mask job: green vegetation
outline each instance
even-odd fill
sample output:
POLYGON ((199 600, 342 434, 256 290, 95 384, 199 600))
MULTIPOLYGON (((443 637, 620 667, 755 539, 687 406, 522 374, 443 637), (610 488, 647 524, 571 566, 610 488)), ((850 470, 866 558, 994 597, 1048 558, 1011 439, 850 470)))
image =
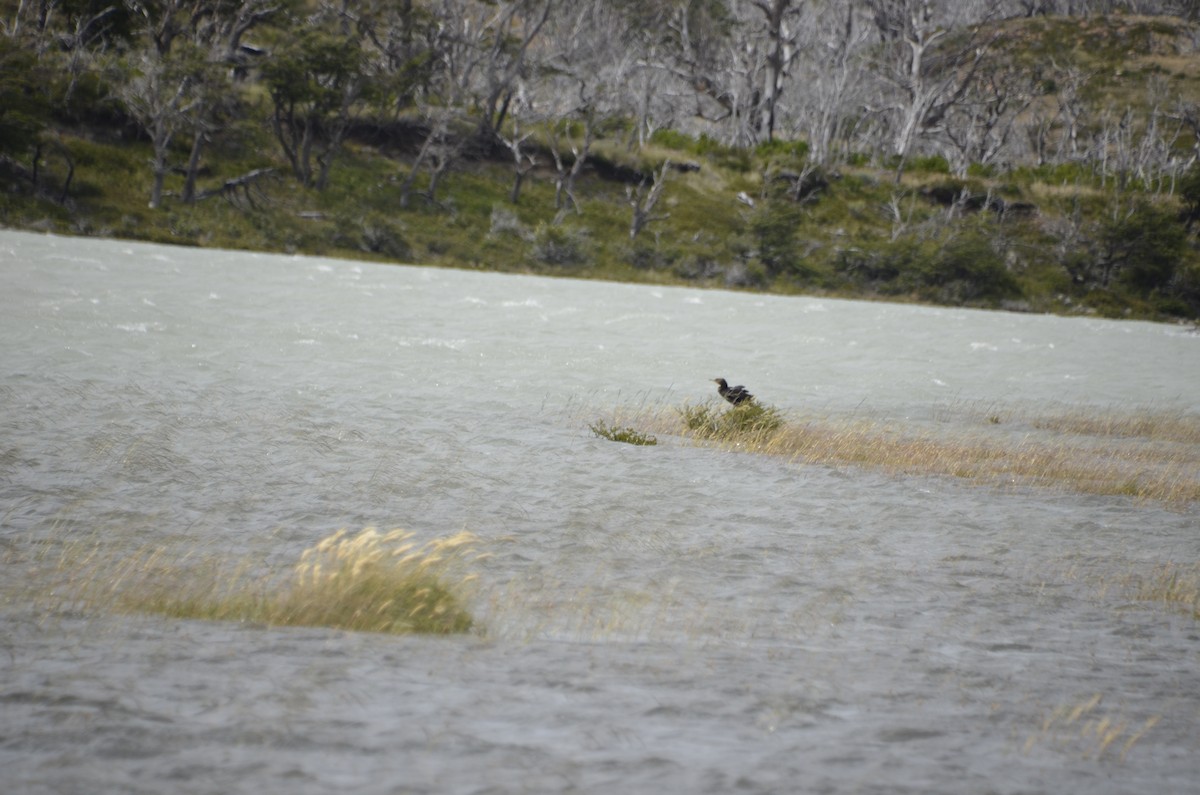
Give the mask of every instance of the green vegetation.
POLYGON ((657 440, 654 436, 643 433, 631 427, 619 427, 614 425, 610 426, 602 419, 588 426, 596 436, 614 441, 640 446, 650 446, 657 445, 657 440))
MULTIPOLYGON (((987 79, 1014 92, 1032 75, 1027 108, 1012 121, 1030 141, 1032 155, 1009 163, 916 150, 901 164, 877 143, 841 141, 834 156, 817 163, 808 140, 773 138, 742 147, 664 127, 639 142, 633 118, 620 115, 528 119, 487 111, 480 102, 418 106, 414 92, 438 86, 431 52, 421 51, 381 79, 335 25, 289 37, 284 18, 265 17, 257 37, 274 48, 246 77, 234 79, 179 42, 157 65, 139 48, 138 19, 120 14, 82 50, 32 52, 17 35, 34 35, 26 24, 0 40, 0 224, 10 227, 170 243, 652 283, 678 284, 1164 320, 1200 318, 1200 163, 1176 174, 1166 164, 1187 162, 1200 130, 1187 127, 1200 103, 1200 68, 1175 45, 1194 29, 1180 20, 1128 17, 1014 19, 998 23, 987 79), (631 191, 652 181, 667 160, 661 199, 641 233, 631 236, 631 191), (165 116, 154 80, 186 87, 191 104, 165 116), (586 163, 570 191, 576 202, 563 201, 555 184, 579 157, 586 163), (1165 135, 1168 96, 1173 104, 1172 137, 1165 135), (506 145, 519 141, 523 149, 516 161, 506 145), (1089 151, 1068 151, 1086 139, 1089 151)), ((432 19, 420 13, 399 20, 415 34, 432 19)))
POLYGON ((353 536, 340 530, 304 552, 298 564, 287 574, 262 573, 263 563, 253 560, 236 561, 160 545, 133 550, 120 549, 112 542, 68 543, 54 565, 48 595, 61 609, 161 614, 178 618, 248 622, 277 626, 313 626, 396 634, 420 633, 443 634, 468 632, 473 620, 463 605, 462 593, 473 577, 461 573, 462 564, 470 557, 474 537, 464 532, 418 545, 410 532, 396 530, 384 534, 369 528, 353 536))

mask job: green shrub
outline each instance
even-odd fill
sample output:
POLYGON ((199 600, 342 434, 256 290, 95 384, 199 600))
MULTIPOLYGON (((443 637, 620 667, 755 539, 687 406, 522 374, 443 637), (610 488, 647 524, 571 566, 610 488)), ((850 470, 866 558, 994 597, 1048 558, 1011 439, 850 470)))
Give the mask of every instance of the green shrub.
POLYGON ((1200 219, 1200 161, 1197 161, 1179 180, 1177 186, 1178 195, 1183 206, 1182 213, 1182 218, 1189 228, 1200 219))
POLYGON ((331 242, 338 247, 378 254, 394 259, 409 259, 412 254, 412 247, 405 238, 401 225, 397 224, 379 212, 371 212, 362 217, 339 215, 332 220, 334 228, 331 242))
MULTIPOLYGON (((905 168, 908 173, 916 174, 920 173, 935 174, 951 174, 951 168, 949 162, 944 156, 938 155, 913 156, 905 160, 905 168)), ((887 165, 890 169, 894 169, 900 165, 900 160, 899 156, 894 155, 888 159, 887 165)))
POLYGON ((652 270, 670 268, 679 258, 679 252, 668 247, 660 245, 654 241, 643 238, 637 238, 630 245, 626 251, 626 259, 630 265, 639 270, 652 270))
POLYGON ((782 199, 764 201, 751 212, 748 226, 757 246, 757 255, 771 277, 785 273, 793 273, 804 270, 797 246, 797 230, 803 218, 803 211, 797 204, 782 199))
POLYGON ((1167 287, 1181 262, 1187 245, 1185 230, 1170 214, 1147 202, 1141 202, 1128 214, 1103 225, 1100 234, 1101 257, 1105 266, 1104 283, 1114 275, 1122 282, 1142 295, 1167 287))
POLYGON ((800 140, 789 141, 777 139, 759 143, 755 148, 755 154, 759 157, 764 159, 778 157, 802 160, 807 156, 809 149, 808 141, 800 140))
POLYGON ((589 260, 587 235, 584 231, 552 224, 540 224, 535 231, 532 251, 534 258, 545 264, 557 266, 580 266, 586 264, 589 260))
POLYGON ((893 241, 868 241, 863 245, 840 250, 836 256, 834 266, 845 278, 858 285, 867 286, 885 293, 905 292, 909 285, 901 276, 915 271, 926 254, 921 243, 909 236, 893 241))
POLYGON ((980 233, 968 233, 947 243, 932 261, 918 271, 918 278, 923 291, 932 297, 948 303, 957 303, 977 301, 993 301, 1020 296, 1020 287, 989 240, 980 233))
POLYGON ((697 142, 695 138, 684 133, 668 128, 660 128, 651 135, 650 142, 668 148, 681 151, 695 151, 697 142))

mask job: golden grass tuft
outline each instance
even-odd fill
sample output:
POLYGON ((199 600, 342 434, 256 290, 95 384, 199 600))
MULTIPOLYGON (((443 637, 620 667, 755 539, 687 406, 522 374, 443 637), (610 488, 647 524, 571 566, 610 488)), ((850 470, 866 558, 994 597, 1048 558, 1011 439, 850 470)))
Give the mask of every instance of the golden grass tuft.
POLYGON ((1078 410, 1031 416, 992 404, 987 411, 930 426, 857 418, 787 416, 773 407, 751 404, 725 409, 708 403, 676 409, 639 410, 638 425, 664 435, 674 435, 745 452, 765 454, 813 464, 873 468, 911 476, 948 476, 988 485, 1049 487, 1089 494, 1118 495, 1179 506, 1200 501, 1200 416, 1158 411, 1078 410))
POLYGON ((250 559, 235 561, 213 556, 199 556, 167 546, 146 547, 130 552, 95 543, 67 546, 56 565, 54 598, 61 601, 59 607, 74 610, 162 614, 178 618, 246 622, 278 626, 309 626, 397 634, 420 633, 445 634, 466 632, 472 628, 472 618, 463 605, 463 594, 473 575, 462 575, 463 564, 473 555, 474 535, 464 532, 418 544, 412 532, 397 530, 384 533, 370 527, 354 535, 339 530, 303 552, 298 563, 285 573, 263 573, 263 563, 250 559))

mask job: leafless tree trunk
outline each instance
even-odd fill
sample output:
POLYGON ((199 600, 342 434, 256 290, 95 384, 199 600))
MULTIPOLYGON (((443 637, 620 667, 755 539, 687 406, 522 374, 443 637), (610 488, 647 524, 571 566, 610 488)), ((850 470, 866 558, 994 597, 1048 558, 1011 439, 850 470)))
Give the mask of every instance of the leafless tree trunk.
POLYGON ((653 174, 653 183, 647 191, 644 178, 636 188, 627 185, 626 192, 627 200, 632 209, 632 216, 629 235, 632 240, 650 223, 666 219, 670 217, 669 213, 654 215, 653 210, 659 199, 666 182, 666 175, 671 165, 670 160, 665 160, 658 172, 653 174))
POLYGON ((897 158, 896 182, 900 180, 907 160, 918 138, 939 126, 950 108, 959 103, 974 79, 991 43, 972 35, 963 43, 948 51, 936 51, 935 46, 945 38, 948 32, 935 18, 932 0, 865 0, 866 5, 872 10, 878 30, 892 57, 880 65, 881 76, 896 89, 897 101, 890 106, 896 118, 892 149, 897 158))
POLYGON ((1035 99, 1035 88, 1032 77, 1017 70, 984 68, 979 71, 976 81, 960 102, 947 113, 943 133, 952 150, 951 163, 956 174, 962 177, 972 163, 989 164, 996 162, 1006 151, 1017 123, 1035 99))
POLYGON ((556 224, 561 222, 567 212, 573 209, 576 213, 580 213, 580 205, 574 193, 574 185, 585 164, 594 140, 594 117, 586 108, 582 113, 584 129, 583 140, 577 143, 569 134, 570 121, 566 120, 552 127, 548 135, 548 142, 556 167, 555 190, 555 206, 558 212, 554 220, 556 224), (563 151, 564 138, 574 158, 568 166, 564 161, 563 151))
POLYGON ((536 167, 537 163, 536 157, 524 149, 525 141, 532 135, 531 131, 522 133, 520 123, 523 103, 519 103, 511 109, 512 127, 511 135, 501 135, 502 141, 513 157, 514 178, 509 198, 512 204, 518 204, 523 183, 528 174, 536 167))
POLYGON ((481 103, 480 134, 486 140, 497 135, 504 121, 507 109, 518 80, 525 68, 528 51, 550 17, 557 4, 557 0, 520 0, 515 2, 501 3, 494 17, 484 24, 490 28, 490 44, 483 59, 481 71, 485 80, 485 92, 481 103), (510 35, 515 30, 517 35, 510 35))
POLYGON ((751 5, 762 14, 767 42, 765 61, 765 73, 761 98, 761 124, 758 135, 768 141, 774 139, 777 121, 778 105, 789 70, 798 53, 797 40, 800 32, 797 18, 804 0, 751 0, 751 5))
POLYGON ((190 74, 173 73, 168 64, 157 51, 147 50, 140 54, 133 76, 121 86, 121 97, 125 105, 150 137, 152 148, 151 168, 153 177, 149 206, 153 209, 159 208, 162 202, 165 176, 169 169, 170 146, 175 135, 183 125, 194 100, 190 95, 193 80, 190 74))
POLYGON ((809 45, 815 54, 806 59, 803 86, 801 115, 809 144, 809 161, 819 165, 827 165, 832 161, 836 148, 849 132, 850 118, 858 111, 864 71, 859 52, 867 39, 867 30, 856 22, 856 9, 853 0, 841 0, 841 6, 826 5, 818 16, 819 29, 809 45))

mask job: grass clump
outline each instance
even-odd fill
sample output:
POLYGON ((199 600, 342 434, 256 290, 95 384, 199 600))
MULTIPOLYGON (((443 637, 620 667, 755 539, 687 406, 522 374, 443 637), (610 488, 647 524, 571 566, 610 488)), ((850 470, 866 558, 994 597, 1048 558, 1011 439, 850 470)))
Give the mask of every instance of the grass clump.
POLYGON ((696 438, 723 442, 746 443, 766 443, 784 424, 783 414, 776 408, 753 400, 722 410, 710 403, 693 406, 687 404, 678 411, 688 432, 696 438))
POLYGON ((162 546, 131 552, 74 549, 64 554, 58 565, 59 593, 69 594, 69 609, 159 614, 177 618, 261 623, 272 626, 308 626, 396 634, 422 633, 443 634, 468 632, 474 623, 459 593, 472 576, 459 576, 456 572, 469 555, 475 537, 465 532, 419 544, 410 531, 394 530, 383 534, 370 527, 353 536, 341 529, 303 552, 298 563, 287 574, 253 573, 263 567, 255 562, 200 558, 162 546))
POLYGON ((602 419, 588 426, 596 436, 614 441, 641 446, 652 446, 658 444, 656 436, 643 433, 631 427, 622 427, 615 425, 609 425, 602 419))

